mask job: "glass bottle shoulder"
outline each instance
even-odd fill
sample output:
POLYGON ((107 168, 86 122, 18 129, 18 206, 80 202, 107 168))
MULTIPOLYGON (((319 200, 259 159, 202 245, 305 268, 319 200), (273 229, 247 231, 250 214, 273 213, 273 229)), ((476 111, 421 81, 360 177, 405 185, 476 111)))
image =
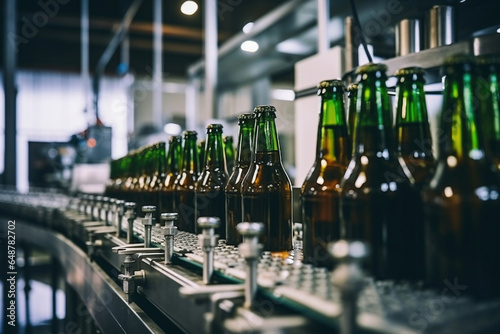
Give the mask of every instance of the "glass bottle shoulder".
POLYGON ((310 170, 302 186, 301 191, 303 195, 312 194, 316 194, 319 192, 336 192, 340 186, 340 182, 344 175, 347 169, 347 166, 335 163, 330 163, 324 159, 317 159, 310 170))
POLYGON ((394 154, 389 157, 380 157, 374 156, 361 155, 353 157, 341 182, 341 187, 343 192, 347 192, 351 190, 361 190, 364 194, 372 191, 393 192, 412 187, 412 181, 409 176, 409 172, 403 162, 398 159, 394 154))
POLYGON ((242 182, 242 193, 259 191, 267 191, 267 192, 283 190, 287 191, 291 191, 291 183, 281 163, 274 163, 274 164, 263 162, 258 163, 252 163, 249 168, 242 182))
POLYGON ((200 175, 197 181, 197 191, 201 191, 220 190, 224 188, 226 184, 227 180, 227 176, 224 170, 218 168, 212 170, 208 169, 204 169, 200 175))
POLYGON ((248 165, 247 167, 235 166, 232 173, 231 174, 225 187, 225 191, 229 193, 239 193, 240 191, 241 185, 245 176, 248 171, 248 165))

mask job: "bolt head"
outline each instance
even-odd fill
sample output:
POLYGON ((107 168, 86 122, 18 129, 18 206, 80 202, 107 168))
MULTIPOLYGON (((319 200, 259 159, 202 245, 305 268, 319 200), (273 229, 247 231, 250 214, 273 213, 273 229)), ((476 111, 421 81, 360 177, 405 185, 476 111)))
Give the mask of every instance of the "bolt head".
POLYGON ((237 225, 237 229, 240 235, 245 236, 257 236, 261 235, 264 231, 265 227, 263 223, 253 222, 242 222, 237 225))
POLYGON ((216 228, 220 226, 220 219, 217 217, 199 217, 197 220, 198 226, 202 229, 209 229, 216 228))
POLYGON ((142 212, 147 213, 151 213, 156 211, 156 206, 142 206, 142 212))
POLYGON ((134 202, 126 202, 125 205, 126 210, 131 210, 135 209, 136 205, 134 202))
POLYGON ((161 220, 166 221, 176 221, 178 218, 178 213, 161 213, 161 220))

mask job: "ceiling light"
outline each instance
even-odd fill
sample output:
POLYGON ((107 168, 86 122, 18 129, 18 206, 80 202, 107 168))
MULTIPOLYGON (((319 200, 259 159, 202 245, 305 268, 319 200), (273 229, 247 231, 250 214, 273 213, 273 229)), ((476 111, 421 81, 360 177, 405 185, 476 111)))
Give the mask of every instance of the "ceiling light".
POLYGON ((177 135, 181 134, 182 129, 180 125, 176 123, 168 123, 166 124, 165 124, 163 129, 165 133, 169 134, 170 135, 177 135))
POLYGON ((497 33, 500 33, 500 28, 498 28, 497 31, 497 33))
POLYGON ((242 29, 243 33, 248 34, 252 29, 254 25, 254 23, 252 22, 248 22, 248 23, 244 25, 242 29))
POLYGON ((246 40, 248 41, 244 41, 241 45, 241 50, 245 51, 246 52, 252 52, 250 53, 256 52, 259 48, 259 46, 257 42, 250 40, 246 40))
POLYGON ((180 9, 183 14, 188 15, 192 15, 196 12, 198 8, 198 4, 196 2, 192 1, 185 1, 181 6, 181 8, 180 9))

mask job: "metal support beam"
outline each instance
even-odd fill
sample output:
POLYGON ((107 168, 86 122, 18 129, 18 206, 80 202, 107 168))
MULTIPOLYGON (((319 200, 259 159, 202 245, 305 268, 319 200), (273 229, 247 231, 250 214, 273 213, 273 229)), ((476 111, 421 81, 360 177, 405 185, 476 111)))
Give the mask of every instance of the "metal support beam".
POLYGON ((330 5, 329 0, 317 0, 318 4, 318 17, 317 21, 318 27, 318 53, 323 53, 327 51, 330 47, 330 40, 328 31, 328 27, 330 18, 330 5))
POLYGON ((116 49, 120 44, 125 36, 132 21, 139 8, 143 1, 144 0, 135 0, 130 6, 125 14, 123 19, 107 47, 101 56, 97 64, 93 79, 94 103, 96 115, 97 117, 98 115, 99 82, 106 66, 113 55, 116 49))
POLYGON ((204 96, 206 112, 205 114, 207 118, 214 118, 218 117, 217 100, 218 59, 217 30, 217 0, 205 0, 205 10, 204 14, 205 22, 204 21, 205 31, 204 49, 205 55, 205 73, 204 96))
POLYGON ((159 127, 163 127, 163 94, 162 89, 163 85, 162 74, 163 69, 162 54, 162 0, 154 0, 153 15, 154 16, 153 31, 153 90, 153 123, 159 127))
POLYGON ((6 0, 4 3, 4 38, 3 42, 4 58, 4 67, 3 84, 4 88, 5 132, 5 149, 4 162, 3 183, 6 185, 17 186, 17 126, 16 103, 16 97, 17 93, 15 80, 16 64, 16 47, 15 43, 16 29, 16 19, 17 13, 16 4, 16 0, 6 0))
POLYGON ((81 28, 80 32, 81 48, 81 76, 84 94, 84 111, 87 112, 90 104, 90 88, 89 65, 89 0, 81 0, 81 28))

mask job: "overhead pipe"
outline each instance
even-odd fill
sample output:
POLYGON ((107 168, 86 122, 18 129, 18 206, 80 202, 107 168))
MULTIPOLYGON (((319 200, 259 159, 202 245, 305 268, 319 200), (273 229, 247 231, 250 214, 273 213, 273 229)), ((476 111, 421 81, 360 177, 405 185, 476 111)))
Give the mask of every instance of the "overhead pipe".
POLYGON ((81 46, 81 59, 81 78, 83 87, 84 95, 84 111, 87 112, 89 105, 90 82, 89 71, 89 0, 81 0, 81 28, 80 32, 81 46))

